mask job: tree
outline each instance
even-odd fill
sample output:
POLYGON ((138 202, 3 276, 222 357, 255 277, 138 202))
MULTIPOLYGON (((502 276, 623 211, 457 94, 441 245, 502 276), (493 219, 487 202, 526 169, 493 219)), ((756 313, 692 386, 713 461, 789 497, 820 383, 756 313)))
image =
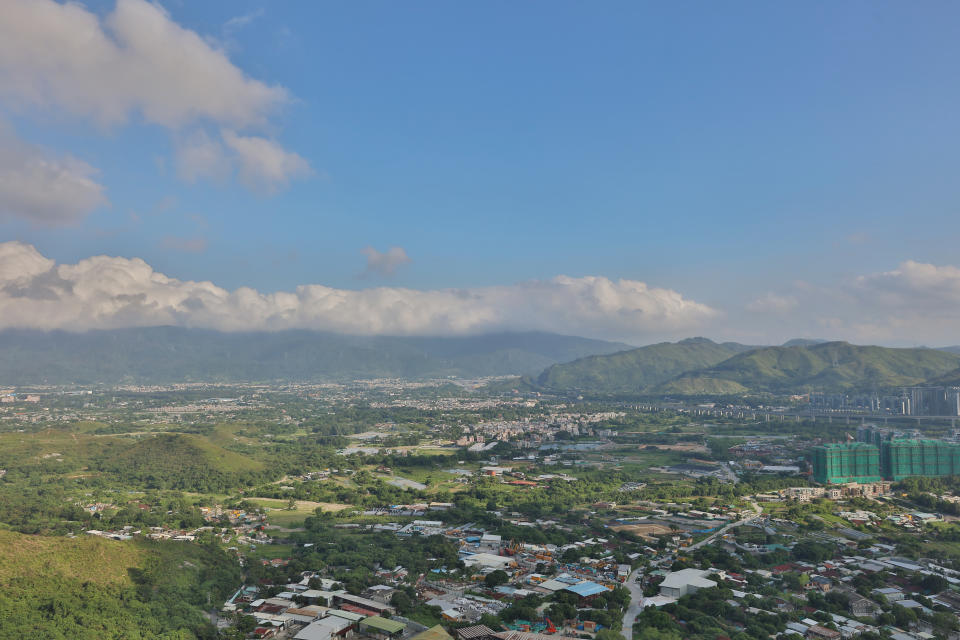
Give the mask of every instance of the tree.
POLYGON ((408 594, 403 591, 397 590, 392 595, 390 604, 396 608, 398 613, 404 615, 412 610, 413 606, 413 601, 408 594))
POLYGON ((954 631, 960 628, 957 617, 951 613, 943 611, 940 611, 933 614, 932 619, 932 624, 939 630, 954 631))
POLYGON ((938 593, 948 588, 949 584, 946 579, 938 575, 930 574, 927 575, 921 580, 920 585, 926 593, 938 593))
POLYGON ((897 626, 906 629, 916 623, 917 617, 916 613, 912 610, 897 604, 894 604, 892 610, 897 626))
POLYGON ((247 615, 239 615, 237 619, 236 627, 244 633, 250 633, 257 625, 257 620, 255 617, 247 615))
POLYGON ((492 589, 498 586, 505 584, 509 581, 509 575, 504 571, 498 569, 487 575, 484 579, 484 583, 486 587, 492 589))

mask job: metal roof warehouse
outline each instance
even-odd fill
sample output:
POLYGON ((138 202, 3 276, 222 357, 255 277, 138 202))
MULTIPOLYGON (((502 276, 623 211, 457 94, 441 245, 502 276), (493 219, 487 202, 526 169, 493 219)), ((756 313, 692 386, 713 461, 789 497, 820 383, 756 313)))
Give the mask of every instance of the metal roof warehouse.
POLYGON ((564 587, 564 590, 571 592, 582 598, 591 597, 602 593, 606 593, 608 590, 605 586, 591 581, 585 581, 564 587))

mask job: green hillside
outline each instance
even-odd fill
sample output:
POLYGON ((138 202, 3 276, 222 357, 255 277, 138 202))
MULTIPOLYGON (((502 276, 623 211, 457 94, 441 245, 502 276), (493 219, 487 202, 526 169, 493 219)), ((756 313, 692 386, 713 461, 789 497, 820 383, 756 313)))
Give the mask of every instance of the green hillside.
POLYGON ((118 454, 105 458, 100 465, 101 470, 114 473, 124 480, 146 488, 171 489, 218 492, 272 478, 265 470, 261 462, 218 446, 202 437, 184 434, 161 434, 143 439, 118 454))
POLYGON ((960 359, 957 355, 930 349, 900 349, 871 346, 858 346, 843 342, 832 342, 807 346, 767 347, 740 354, 705 369, 685 373, 656 387, 657 392, 695 395, 716 393, 723 388, 734 393, 740 390, 781 393, 812 391, 868 390, 918 384, 957 369, 960 359))
POLYGON ((751 347, 734 343, 719 344, 704 338, 693 338, 674 343, 661 343, 608 355, 591 356, 567 363, 554 365, 548 368, 536 379, 536 383, 543 388, 560 391, 574 391, 581 390, 599 393, 624 393, 639 392, 673 378, 685 372, 715 365, 751 347))
POLYGON ((215 632, 200 612, 208 598, 213 602, 223 601, 240 579, 240 571, 235 561, 214 546, 167 542, 131 541, 119 542, 86 535, 76 538, 31 536, 0 530, 0 640, 19 640, 23 638, 94 640, 146 639, 185 640, 212 636, 215 632))
POLYGON ((960 368, 947 372, 947 373, 928 380, 927 384, 939 386, 960 386, 960 368))

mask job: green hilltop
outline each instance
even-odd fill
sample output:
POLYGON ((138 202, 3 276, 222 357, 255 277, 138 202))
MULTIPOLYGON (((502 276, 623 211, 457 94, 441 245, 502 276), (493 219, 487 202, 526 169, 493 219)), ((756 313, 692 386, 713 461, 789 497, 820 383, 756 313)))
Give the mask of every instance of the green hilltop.
POLYGON ((201 613, 208 603, 225 600, 240 578, 240 570, 235 560, 214 546, 140 540, 116 541, 85 535, 74 539, 28 535, 0 530, 0 640, 19 640, 26 637, 89 640, 109 640, 132 639, 192 640, 214 637, 216 631, 201 613))
POLYGON ((868 390, 918 384, 956 369, 960 361, 957 355, 932 349, 859 346, 843 342, 829 342, 809 346, 767 347, 740 354, 708 368, 685 373, 658 386, 654 391, 690 395, 716 393, 716 389, 726 389, 734 394, 741 389, 745 391, 784 393, 808 391, 835 391, 868 390))
POLYGON ((671 379, 685 372, 712 366, 753 347, 730 342, 719 344, 704 338, 693 338, 674 343, 665 342, 607 355, 590 356, 567 363, 554 365, 546 369, 534 380, 538 386, 552 390, 572 391, 581 390, 593 392, 616 393, 640 392, 671 379))
POLYGON ((106 458, 100 464, 101 470, 118 474, 139 486, 147 488, 188 490, 195 491, 224 491, 238 485, 271 479, 262 462, 219 446, 200 436, 185 434, 160 434, 146 437, 117 454, 106 458))
POLYGON ((751 347, 734 343, 718 344, 702 337, 673 343, 662 343, 608 355, 592 356, 547 368, 537 378, 526 381, 535 388, 551 391, 607 394, 732 395, 755 392, 772 393, 796 393, 810 391, 829 391, 833 392, 880 389, 934 382, 948 384, 960 382, 960 355, 943 350, 852 345, 846 342, 792 341, 787 346, 767 347, 751 347))

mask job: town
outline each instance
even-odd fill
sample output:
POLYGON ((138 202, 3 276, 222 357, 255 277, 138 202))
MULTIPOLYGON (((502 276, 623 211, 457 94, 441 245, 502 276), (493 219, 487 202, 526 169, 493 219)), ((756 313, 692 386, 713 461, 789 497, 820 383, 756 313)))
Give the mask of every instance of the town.
POLYGON ((7 451, 0 487, 11 497, 36 472, 63 478, 62 503, 26 515, 10 500, 0 513, 15 530, 46 530, 75 539, 100 538, 111 544, 197 545, 226 554, 242 579, 218 588, 225 599, 199 608, 222 637, 327 640, 345 637, 508 640, 726 637, 895 638, 958 637, 960 558, 950 544, 960 532, 960 486, 954 482, 960 446, 949 422, 896 427, 807 418, 785 433, 764 417, 740 411, 668 409, 638 404, 572 402, 539 394, 489 393, 479 383, 455 387, 385 381, 355 385, 116 389, 79 394, 36 388, 27 410, 15 402, 7 418, 7 451), (109 456, 85 451, 86 441, 116 452, 109 456), (173 453, 161 464, 153 451, 173 453))

